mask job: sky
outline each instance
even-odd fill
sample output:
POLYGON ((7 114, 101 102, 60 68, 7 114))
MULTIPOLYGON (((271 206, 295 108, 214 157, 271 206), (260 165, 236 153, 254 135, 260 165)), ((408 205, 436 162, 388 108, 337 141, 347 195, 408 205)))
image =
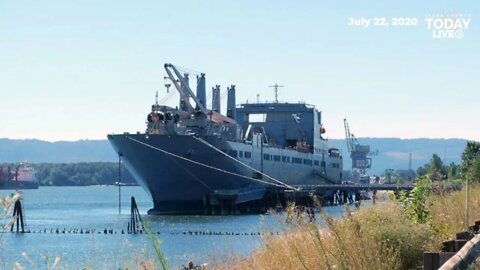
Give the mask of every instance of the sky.
MULTIPOLYGON (((164 86, 164 63, 171 63, 194 71, 207 73, 207 94, 213 85, 220 84, 223 92, 231 83, 237 86, 237 103, 255 102, 258 93, 261 101, 274 99, 273 90, 267 86, 277 83, 285 86, 279 90, 279 100, 291 102, 303 101, 316 106, 321 111, 328 138, 344 138, 343 118, 347 118, 352 132, 358 137, 443 138, 460 138, 480 140, 480 6, 477 1, 399 1, 389 4, 384 1, 93 1, 12 1, 0 0, 0 138, 24 139, 33 138, 51 141, 89 139, 105 139, 107 134, 144 131, 146 117, 158 91, 160 101, 169 96, 164 86), (462 29, 462 38, 433 38, 434 31, 451 30, 446 28, 428 29, 426 19, 448 14, 470 19, 469 27, 462 29), (399 17, 418 22, 415 26, 391 26, 399 17), (371 20, 369 26, 350 26, 348 18, 371 20), (374 18, 384 18, 389 27, 372 25, 374 18)), ((168 104, 176 104, 175 95, 166 100, 168 104)))

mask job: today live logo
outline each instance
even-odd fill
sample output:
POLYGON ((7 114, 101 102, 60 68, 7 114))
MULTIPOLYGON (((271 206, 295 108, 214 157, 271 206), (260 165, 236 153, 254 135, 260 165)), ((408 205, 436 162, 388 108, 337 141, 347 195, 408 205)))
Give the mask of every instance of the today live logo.
POLYGON ((468 29, 471 21, 470 15, 446 14, 439 14, 435 15, 426 15, 425 18, 427 29, 432 31, 432 38, 441 39, 461 39, 464 35, 464 31, 468 29))

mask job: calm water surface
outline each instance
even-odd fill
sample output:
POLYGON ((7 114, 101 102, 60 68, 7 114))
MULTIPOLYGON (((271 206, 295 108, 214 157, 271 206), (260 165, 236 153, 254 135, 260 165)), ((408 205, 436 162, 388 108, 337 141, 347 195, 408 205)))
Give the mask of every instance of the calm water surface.
MULTIPOLYGON (((45 268, 46 257, 50 257, 52 262, 58 254, 61 258, 61 263, 69 268, 78 269, 85 265, 101 268, 119 269, 123 262, 133 259, 136 254, 152 253, 151 245, 147 235, 137 235, 119 234, 122 229, 126 230, 130 215, 130 197, 134 195, 143 219, 158 235, 162 242, 161 247, 171 266, 175 268, 192 260, 196 262, 206 262, 214 255, 217 259, 232 254, 245 255, 260 245, 260 236, 198 235, 183 235, 183 231, 199 231, 245 233, 254 233, 276 228, 278 217, 266 215, 220 216, 147 216, 145 212, 153 206, 148 194, 139 187, 122 187, 122 215, 118 214, 118 187, 90 186, 92 187, 41 187, 37 190, 22 190, 22 200, 28 229, 37 232, 42 229, 42 233, 16 234, 4 233, 0 235, 0 269, 12 269, 13 263, 18 262, 25 266, 30 265, 24 254, 40 269, 45 268), (72 228, 95 229, 102 232, 105 228, 116 230, 118 234, 51 234, 50 229, 68 230, 72 228), (45 228, 48 233, 43 233, 45 228)), ((343 212, 341 207, 328 207, 324 209, 332 216, 339 216, 343 212)), ((0 195, 4 196, 12 191, 1 190, 0 195)))

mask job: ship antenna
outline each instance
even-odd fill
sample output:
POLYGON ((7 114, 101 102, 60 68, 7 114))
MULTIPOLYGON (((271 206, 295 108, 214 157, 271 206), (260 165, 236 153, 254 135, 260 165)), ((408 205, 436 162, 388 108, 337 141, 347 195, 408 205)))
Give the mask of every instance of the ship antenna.
POLYGON ((273 85, 267 87, 272 87, 274 88, 275 102, 276 103, 278 103, 278 88, 283 87, 284 87, 284 85, 280 85, 277 83, 276 83, 273 85))
POLYGON ((155 100, 155 105, 158 106, 158 91, 156 91, 155 100))

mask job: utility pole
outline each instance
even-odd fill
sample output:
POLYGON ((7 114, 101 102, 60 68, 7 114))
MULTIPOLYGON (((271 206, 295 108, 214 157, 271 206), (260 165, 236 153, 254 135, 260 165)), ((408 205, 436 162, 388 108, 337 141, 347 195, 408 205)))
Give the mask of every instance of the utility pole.
POLYGON ((413 177, 412 168, 412 154, 410 151, 409 156, 409 160, 408 175, 410 181, 411 181, 413 177))
POLYGON ((121 173, 121 155, 119 155, 118 170, 118 183, 117 181, 118 187, 118 193, 119 211, 119 215, 121 215, 121 186, 122 182, 121 173))
POLYGON ((470 230, 469 229, 469 198, 468 181, 468 176, 466 176, 466 231, 470 230))

